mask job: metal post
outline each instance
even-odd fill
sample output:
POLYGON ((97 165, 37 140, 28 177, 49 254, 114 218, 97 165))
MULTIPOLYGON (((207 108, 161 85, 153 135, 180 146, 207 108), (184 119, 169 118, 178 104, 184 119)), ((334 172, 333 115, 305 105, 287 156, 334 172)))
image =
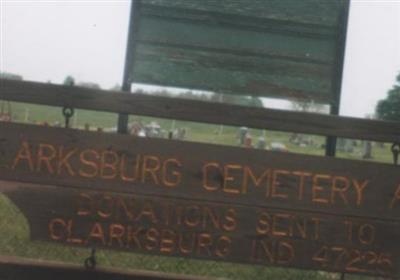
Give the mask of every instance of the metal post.
POLYGON ((396 167, 399 163, 400 147, 400 142, 398 143, 394 143, 391 147, 391 151, 393 155, 393 162, 395 166, 396 164, 396 167))
MULTIPOLYGON (((337 36, 337 48, 335 66, 335 72, 334 76, 332 80, 332 90, 334 94, 334 99, 331 103, 330 110, 330 115, 339 115, 340 104, 341 96, 341 88, 342 84, 343 70, 345 54, 345 50, 347 31, 348 20, 349 14, 350 4, 350 0, 343 0, 343 9, 341 13, 339 20, 340 27, 337 36)), ((327 157, 328 156, 334 157, 336 154, 336 147, 337 137, 331 136, 327 138, 326 145, 326 149, 325 153, 327 157)))
MULTIPOLYGON (((330 106, 330 114, 338 116, 340 111, 341 92, 343 73, 344 62, 345 56, 345 51, 347 32, 349 14, 350 4, 350 0, 343 0, 343 9, 340 16, 339 21, 340 26, 337 36, 337 47, 335 67, 335 72, 334 77, 332 81, 332 88, 334 95, 334 99, 330 106)), ((326 156, 335 157, 336 155, 336 151, 337 137, 329 136, 326 141, 326 150, 325 152, 326 156)), ((342 272, 340 278, 341 280, 345 280, 346 276, 346 272, 342 272)))
MULTIPOLYGON (((140 0, 132 0, 131 5, 130 18, 129 22, 127 43, 125 61, 124 71, 122 85, 122 91, 130 94, 134 60, 135 38, 137 30, 137 26, 140 4, 140 0)), ((120 113, 118 117, 118 132, 121 133, 126 134, 128 129, 128 121, 129 115, 120 113)))

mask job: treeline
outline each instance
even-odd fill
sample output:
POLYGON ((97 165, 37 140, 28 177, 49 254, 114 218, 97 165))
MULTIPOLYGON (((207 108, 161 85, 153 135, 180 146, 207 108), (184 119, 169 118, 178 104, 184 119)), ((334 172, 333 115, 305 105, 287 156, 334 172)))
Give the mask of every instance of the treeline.
MULTIPOLYGON (((238 95, 226 94, 210 92, 211 93, 201 92, 187 91, 176 93, 166 90, 160 90, 156 91, 152 91, 151 94, 159 96, 168 97, 196 100, 212 102, 233 104, 238 105, 257 107, 264 107, 261 99, 257 97, 238 95)), ((148 94, 150 93, 142 89, 135 90, 136 93, 148 94)))

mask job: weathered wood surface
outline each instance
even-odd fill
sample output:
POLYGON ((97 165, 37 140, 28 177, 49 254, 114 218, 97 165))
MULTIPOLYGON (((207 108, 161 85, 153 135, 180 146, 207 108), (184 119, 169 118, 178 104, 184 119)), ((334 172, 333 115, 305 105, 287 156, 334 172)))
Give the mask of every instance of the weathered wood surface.
POLYGON ((327 136, 333 136, 387 142, 397 142, 400 138, 400 123, 332 116, 319 114, 293 112, 261 108, 255 108, 240 106, 197 101, 153 96, 138 94, 127 94, 77 87, 71 87, 31 82, 24 82, 0 79, 0 99, 54 106, 68 106, 76 108, 110 112, 142 115, 181 120, 249 127, 282 131, 304 133, 327 136))
POLYGON ((341 29, 346 19, 340 15, 346 12, 346 1, 324 1, 292 2, 289 10, 287 3, 278 1, 253 1, 239 0, 226 2, 216 1, 179 1, 175 2, 160 0, 138 0, 138 26, 134 31, 136 35, 131 75, 131 81, 135 82, 236 94, 312 100, 331 104, 337 101, 336 93, 332 84, 336 78, 334 69, 341 58, 336 51, 344 41, 339 42, 341 29))
POLYGON ((31 239, 54 242, 66 245, 108 249, 149 254, 272 266, 294 267, 298 268, 388 276, 399 276, 400 270, 400 223, 371 219, 319 214, 305 211, 275 209, 264 207, 240 206, 230 203, 217 203, 186 199, 169 199, 155 195, 149 196, 94 191, 0 181, 0 188, 22 211, 29 221, 31 239))
POLYGON ((337 215, 347 215, 388 220, 400 220, 400 176, 399 167, 387 164, 379 164, 348 160, 220 146, 216 145, 133 137, 131 136, 80 131, 77 130, 2 123, 0 127, 0 179, 74 187, 81 187, 98 190, 111 191, 210 201, 235 204, 278 208, 284 210, 295 209, 337 215))
POLYGON ((250 2, 239 0, 204 0, 200 2, 193 0, 177 0, 173 1, 165 0, 139 0, 140 4, 161 7, 165 10, 170 9, 193 12, 206 12, 213 15, 218 15, 218 18, 223 17, 235 18, 238 17, 247 17, 251 20, 278 21, 292 22, 292 24, 317 26, 322 27, 334 27, 337 23, 337 14, 340 7, 337 2, 346 2, 341 0, 338 1, 326 2, 318 0, 309 0, 306 2, 291 2, 288 9, 288 1, 274 1, 254 0, 250 2))
POLYGON ((177 275, 145 271, 127 270, 121 270, 110 268, 98 268, 94 270, 88 270, 78 265, 55 262, 34 260, 14 257, 10 257, 0 256, 0 279, 5 280, 55 280, 53 279, 62 280, 89 280, 93 279, 100 280, 206 280, 206 278, 190 276, 188 275, 177 275))

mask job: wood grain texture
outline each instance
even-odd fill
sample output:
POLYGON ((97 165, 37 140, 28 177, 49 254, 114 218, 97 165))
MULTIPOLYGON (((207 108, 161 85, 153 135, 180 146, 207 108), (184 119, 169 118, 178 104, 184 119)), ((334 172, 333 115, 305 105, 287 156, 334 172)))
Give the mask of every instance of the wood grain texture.
POLYGON ((216 52, 208 52, 191 47, 191 51, 185 46, 166 44, 162 41, 155 41, 151 42, 148 40, 144 42, 138 40, 137 47, 135 65, 133 73, 134 81, 140 83, 183 88, 191 88, 233 94, 240 93, 247 96, 263 96, 280 98, 285 97, 300 100, 311 100, 322 103, 333 103, 333 98, 329 96, 330 84, 332 73, 330 65, 312 65, 305 63, 296 63, 278 56, 272 59, 266 59, 262 57, 250 57, 246 55, 229 55, 230 50, 220 49, 216 52), (307 68, 321 68, 321 72, 311 71, 307 72, 307 68), (329 72, 331 76, 320 77, 324 71, 329 72), (295 71, 300 68, 304 68, 302 72, 295 71), (164 47, 159 48, 160 44, 164 47))
POLYGON ((336 78, 332 69, 338 59, 336 50, 343 44, 337 35, 342 24, 340 15, 344 12, 345 1, 334 1, 329 3, 322 1, 292 3, 289 10, 286 4, 275 1, 239 1, 222 3, 213 1, 205 2, 178 1, 172 4, 167 1, 139 1, 138 28, 135 32, 136 36, 133 62, 131 71, 131 82, 218 92, 232 94, 286 98, 294 98, 332 104, 337 101, 335 89, 332 85, 336 78), (295 61, 303 63, 302 67, 310 67, 321 64, 329 69, 330 76, 322 78, 319 74, 295 75, 290 70, 295 61), (265 57, 274 58, 275 67, 288 69, 287 73, 272 70, 260 69, 259 62, 270 63, 265 57), (165 48, 161 51, 152 51, 149 57, 149 51, 161 45, 165 48), (212 63, 218 56, 225 59, 219 64, 212 63), (254 64, 254 69, 249 71, 245 64, 254 64), (137 46, 144 48, 145 52, 141 51, 137 46), (202 59, 198 60, 200 54, 202 59))
POLYGON ((378 219, 400 220, 400 172, 397 166, 331 158, 237 148, 215 145, 135 137, 122 135, 80 131, 76 130, 1 123, 0 128, 0 178, 10 180, 88 189, 131 193, 245 205, 304 210, 335 215, 348 215, 378 219))
POLYGON ((214 103, 136 94, 125 94, 117 92, 90 89, 78 87, 71 87, 31 82, 24 82, 0 79, 0 99, 54 106, 67 106, 75 108, 158 117, 172 119, 179 119, 189 121, 237 126, 246 126, 254 128, 268 129, 280 131, 304 133, 319 135, 387 142, 398 142, 400 138, 400 123, 333 116, 317 114, 293 112, 261 108, 256 108, 214 103))
POLYGON ((100 280, 205 280, 206 278, 184 275, 186 276, 145 271, 125 270, 121 270, 109 268, 98 268, 94 270, 88 270, 79 265, 47 261, 42 261, 16 257, 0 256, 0 279, 5 280, 35 280, 39 279, 44 280, 72 280, 70 279, 83 280, 93 279, 100 280))
POLYGON ((189 199, 169 199, 155 195, 149 196, 83 190, 73 190, 65 188, 0 181, 0 188, 21 210, 28 219, 31 239, 54 242, 65 245, 107 249, 146 254, 271 266, 276 266, 386 276, 398 276, 400 265, 400 244, 398 240, 400 233, 400 223, 356 218, 349 216, 339 216, 317 214, 304 211, 287 211, 265 207, 239 206, 233 204, 196 201, 189 199))
POLYGON ((157 6, 165 10, 170 9, 178 10, 181 9, 187 12, 200 12, 214 15, 218 18, 228 16, 232 18, 241 17, 247 17, 255 21, 260 19, 265 20, 288 21, 298 25, 307 24, 319 26, 333 27, 336 26, 338 20, 336 16, 341 3, 346 2, 342 0, 329 2, 317 0, 309 0, 306 2, 292 2, 289 9, 286 2, 280 1, 273 1, 255 0, 251 2, 244 0, 223 0, 219 1, 211 0, 205 0, 201 2, 193 0, 177 0, 172 2, 167 0, 139 0, 144 5, 157 6))

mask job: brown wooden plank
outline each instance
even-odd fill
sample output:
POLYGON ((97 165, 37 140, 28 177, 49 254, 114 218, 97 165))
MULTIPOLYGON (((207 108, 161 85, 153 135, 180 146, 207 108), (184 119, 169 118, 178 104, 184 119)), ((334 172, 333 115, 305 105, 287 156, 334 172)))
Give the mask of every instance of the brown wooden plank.
POLYGON ((0 127, 0 178, 10 180, 102 190, 220 202, 256 206, 265 206, 283 209, 296 209, 336 215, 348 215, 381 219, 400 220, 400 172, 397 166, 340 159, 256 150, 215 145, 135 137, 123 135, 81 131, 77 130, 2 123, 0 127))
POLYGON ((70 106, 75 108, 159 117, 163 118, 238 126, 246 126, 256 128, 330 136, 388 142, 398 142, 400 138, 400 123, 333 116, 317 114, 293 112, 261 108, 256 108, 214 103, 144 95, 138 94, 128 94, 76 87, 71 87, 31 82, 22 82, 2 79, 0 83, 0 99, 54 106, 70 106))
POLYGON ((180 257, 271 266, 293 267, 297 268, 388 276, 399 276, 400 270, 400 223, 358 218, 347 216, 324 215, 301 211, 288 211, 263 207, 239 206, 228 203, 217 203, 196 201, 188 199, 168 199, 157 196, 132 195, 109 192, 100 192, 0 181, 0 186, 8 197, 20 208, 29 221, 31 239, 54 242, 70 246, 80 246, 175 257, 180 257))
POLYGON ((206 280, 206 278, 190 276, 188 275, 177 275, 145 271, 125 270, 110 268, 97 268, 94 270, 88 270, 81 266, 80 265, 49 261, 42 261, 16 257, 0 256, 0 279, 5 280, 55 280, 86 280, 90 279, 103 280, 206 280))

